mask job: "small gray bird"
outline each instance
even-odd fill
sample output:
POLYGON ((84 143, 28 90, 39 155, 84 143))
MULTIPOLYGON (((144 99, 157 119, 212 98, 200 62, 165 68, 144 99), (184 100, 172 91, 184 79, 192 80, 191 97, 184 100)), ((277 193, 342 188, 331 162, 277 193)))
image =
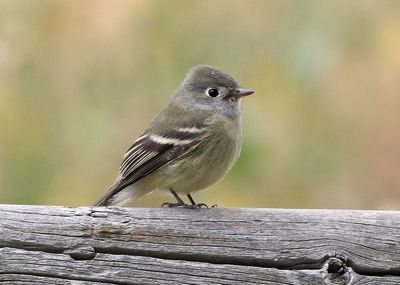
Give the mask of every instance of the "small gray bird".
POLYGON ((165 203, 161 206, 193 208, 207 206, 202 203, 196 204, 190 194, 210 186, 222 179, 230 169, 239 156, 242 140, 241 114, 240 109, 241 98, 255 92, 251 90, 239 88, 237 82, 230 76, 216 68, 200 65, 191 69, 167 105, 143 133, 126 152, 116 181, 96 204, 97 206, 120 205, 156 190, 166 190, 171 192, 176 199, 178 203, 165 203), (176 193, 183 193, 187 196, 191 204, 186 204, 176 193))

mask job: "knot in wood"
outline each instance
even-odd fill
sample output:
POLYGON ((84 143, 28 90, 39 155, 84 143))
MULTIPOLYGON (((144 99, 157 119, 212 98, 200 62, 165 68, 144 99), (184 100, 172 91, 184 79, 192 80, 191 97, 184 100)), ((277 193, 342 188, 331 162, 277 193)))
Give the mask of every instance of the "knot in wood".
POLYGON ((77 246, 75 247, 69 248, 65 250, 64 251, 63 253, 68 255, 75 260, 91 260, 95 258, 96 254, 95 250, 93 247, 89 246, 77 246))
POLYGON ((325 284, 332 285, 345 285, 349 283, 350 281, 350 273, 348 269, 344 260, 340 258, 336 257, 332 257, 327 260, 327 261, 323 269, 325 272, 325 276, 324 278, 325 284))
POLYGON ((328 263, 327 272, 331 274, 336 274, 341 275, 345 273, 346 271, 346 266, 344 262, 341 259, 333 257, 335 258, 329 258, 328 263))

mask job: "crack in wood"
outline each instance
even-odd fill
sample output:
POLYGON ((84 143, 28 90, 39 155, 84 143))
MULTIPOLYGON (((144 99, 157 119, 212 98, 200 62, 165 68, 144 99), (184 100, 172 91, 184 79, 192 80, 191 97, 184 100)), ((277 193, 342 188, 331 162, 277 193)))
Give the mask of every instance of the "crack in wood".
POLYGON ((178 260, 198 262, 213 264, 221 264, 256 267, 267 268, 271 268, 283 270, 314 270, 321 269, 326 257, 314 260, 303 258, 295 260, 280 260, 259 259, 244 257, 231 257, 222 255, 210 254, 191 254, 167 252, 159 251, 160 252, 132 249, 106 248, 95 248, 96 253, 100 253, 118 255, 122 255, 139 256, 170 260, 178 260))

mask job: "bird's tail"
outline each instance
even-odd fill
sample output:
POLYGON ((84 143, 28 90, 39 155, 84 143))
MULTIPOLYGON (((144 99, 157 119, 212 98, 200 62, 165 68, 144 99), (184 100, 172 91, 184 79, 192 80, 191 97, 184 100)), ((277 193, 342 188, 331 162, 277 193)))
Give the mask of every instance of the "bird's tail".
POLYGON ((151 191, 147 191, 148 188, 137 185, 133 186, 134 185, 126 185, 117 180, 93 206, 112 206, 110 205, 118 206, 122 206, 131 200, 136 199, 150 192, 151 191))
POLYGON ((115 197, 116 194, 120 191, 120 187, 119 183, 116 183, 110 187, 103 195, 94 205, 95 206, 109 206, 113 204, 115 197))

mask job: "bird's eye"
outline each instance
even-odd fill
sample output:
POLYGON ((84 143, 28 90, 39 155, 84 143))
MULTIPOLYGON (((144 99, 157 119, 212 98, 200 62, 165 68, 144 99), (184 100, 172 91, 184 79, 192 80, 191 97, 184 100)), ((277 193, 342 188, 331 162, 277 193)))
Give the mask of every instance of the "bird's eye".
POLYGON ((207 91, 207 94, 211 97, 216 97, 220 94, 219 93, 218 89, 213 88, 209 88, 207 91))

